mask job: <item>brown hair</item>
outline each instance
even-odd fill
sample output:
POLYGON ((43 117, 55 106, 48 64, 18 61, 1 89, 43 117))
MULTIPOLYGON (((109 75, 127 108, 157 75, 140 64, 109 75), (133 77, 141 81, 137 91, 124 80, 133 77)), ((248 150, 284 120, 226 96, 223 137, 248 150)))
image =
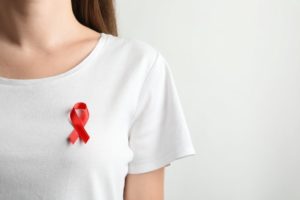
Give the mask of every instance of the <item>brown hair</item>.
POLYGON ((114 0, 71 0, 72 2, 72 6, 74 14, 78 21, 84 25, 98 32, 110 33, 111 34, 116 36, 118 35, 117 24, 116 20, 114 4, 114 0))

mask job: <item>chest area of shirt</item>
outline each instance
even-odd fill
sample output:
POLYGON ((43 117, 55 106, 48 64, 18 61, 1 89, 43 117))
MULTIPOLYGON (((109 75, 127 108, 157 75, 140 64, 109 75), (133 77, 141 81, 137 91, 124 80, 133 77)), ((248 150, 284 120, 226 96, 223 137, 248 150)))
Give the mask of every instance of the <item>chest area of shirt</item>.
MULTIPOLYGON (((42 194, 50 193, 57 196, 69 194, 73 187, 79 191, 80 187, 84 185, 90 185, 96 179, 102 183, 109 181, 112 176, 117 178, 121 183, 127 172, 127 165, 131 160, 133 155, 131 150, 128 145, 128 139, 129 117, 128 112, 130 108, 123 105, 122 99, 106 98, 101 95, 94 95, 88 92, 84 94, 72 94, 68 96, 59 92, 60 96, 50 99, 46 96, 37 96, 37 99, 32 98, 7 101, 1 100, 0 125, 0 175, 2 183, 8 188, 14 188, 18 187, 20 191, 36 191, 42 194), (84 102, 89 114, 87 121, 81 126, 89 136, 89 140, 85 143, 79 136, 73 145, 69 140, 69 136, 76 130, 71 118, 71 112, 77 102, 84 102)), ((83 113, 81 109, 75 109, 79 120, 83 113)), ((0 193, 8 192, 0 189, 0 193)))
POLYGON ((130 112, 133 107, 130 103, 127 95, 113 91, 99 91, 99 88, 93 88, 89 90, 86 88, 80 93, 81 88, 77 88, 76 91, 63 90, 50 90, 43 93, 28 90, 31 94, 25 95, 25 90, 23 94, 16 94, 10 93, 4 98, 0 98, 0 161, 10 163, 32 163, 43 161, 47 161, 47 158, 62 160, 79 168, 95 166, 107 166, 115 164, 127 164, 131 157, 131 151, 128 146, 128 140, 127 136, 130 125, 130 112), (83 131, 90 137, 86 143, 81 139, 80 132, 83 131), (85 109, 73 107, 78 103, 82 103, 86 105, 85 109), (71 143, 69 139, 71 134, 76 136, 75 142, 71 143), (74 115, 72 120, 72 111, 76 110, 74 115))

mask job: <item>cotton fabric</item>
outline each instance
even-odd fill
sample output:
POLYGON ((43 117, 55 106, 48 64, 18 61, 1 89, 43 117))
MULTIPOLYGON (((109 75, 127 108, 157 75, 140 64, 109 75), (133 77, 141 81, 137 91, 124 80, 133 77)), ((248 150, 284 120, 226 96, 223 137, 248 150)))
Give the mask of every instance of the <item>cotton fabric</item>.
POLYGON ((48 77, 33 79, 11 79, 0 76, 0 200, 7 200, 103 200, 122 200, 126 175, 149 172, 164 166, 168 166, 175 160, 196 154, 183 112, 173 76, 169 64, 159 51, 142 40, 124 38, 106 33, 101 33, 101 37, 94 48, 87 57, 71 69, 65 72, 48 77), (84 127, 90 137, 89 141, 85 143, 78 139, 74 144, 70 144, 67 139, 74 128, 71 123, 69 113, 76 102, 85 102, 89 111, 89 119, 84 127))

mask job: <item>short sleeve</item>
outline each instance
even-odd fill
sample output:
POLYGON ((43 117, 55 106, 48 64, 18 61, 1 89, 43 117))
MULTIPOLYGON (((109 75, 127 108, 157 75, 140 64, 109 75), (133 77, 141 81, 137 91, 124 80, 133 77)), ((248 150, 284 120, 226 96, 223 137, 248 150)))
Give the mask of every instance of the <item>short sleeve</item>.
POLYGON ((187 125, 171 69, 168 63, 161 53, 157 51, 157 55, 155 61, 152 65, 144 82, 141 91, 134 118, 129 133, 129 145, 133 152, 133 158, 128 166, 128 174, 134 174, 147 172, 166 166, 170 166, 172 161, 196 154, 192 141, 189 129, 187 125))

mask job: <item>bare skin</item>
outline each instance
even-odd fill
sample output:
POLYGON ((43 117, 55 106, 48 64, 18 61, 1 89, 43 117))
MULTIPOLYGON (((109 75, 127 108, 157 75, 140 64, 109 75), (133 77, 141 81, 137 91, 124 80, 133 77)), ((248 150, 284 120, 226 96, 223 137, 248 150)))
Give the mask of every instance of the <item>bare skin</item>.
MULTIPOLYGON (((28 79, 41 78, 59 74, 69 70, 87 56, 94 47, 100 36, 99 33, 80 24, 76 19, 72 12, 71 1, 53 0, 0 0, 0 22, 1 26, 0 33, 0 76, 15 79, 28 79)), ((163 200, 164 167, 150 172, 139 174, 128 174, 126 178, 124 190, 124 200, 163 200)))
POLYGON ((0 33, 0 76, 11 78, 29 79, 34 78, 39 78, 57 74, 68 70, 78 63, 93 49, 96 42, 99 37, 99 33, 80 24, 76 19, 71 10, 71 3, 67 1, 56 0, 52 1, 40 0, 16 0, 12 1, 6 0, 0 0, 1 5, 0 10, 0 22, 1 26, 0 33))
POLYGON ((136 174, 128 174, 125 181, 126 185, 124 192, 124 199, 127 200, 163 200, 164 198, 164 179, 165 167, 163 167, 146 173, 136 174))

